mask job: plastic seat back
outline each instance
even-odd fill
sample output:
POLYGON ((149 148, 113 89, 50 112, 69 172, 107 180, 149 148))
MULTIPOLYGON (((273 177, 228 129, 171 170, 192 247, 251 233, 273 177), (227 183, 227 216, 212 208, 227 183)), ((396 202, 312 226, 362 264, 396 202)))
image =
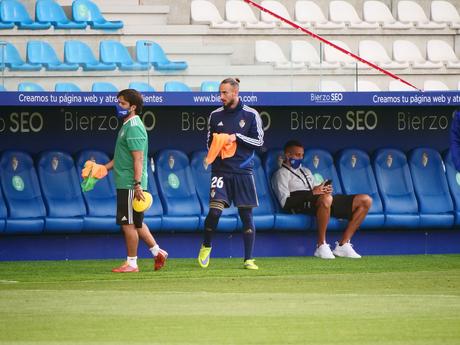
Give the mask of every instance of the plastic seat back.
POLYGON ((31 82, 23 82, 18 84, 18 91, 29 92, 40 92, 45 91, 43 87, 41 85, 31 82))
POLYGON ((201 84, 200 90, 203 92, 219 92, 220 82, 216 81, 203 81, 201 84))
MULTIPOLYGON (((277 1, 270 0, 266 0, 261 2, 261 6, 262 6, 275 13, 279 15, 280 16, 292 21, 292 19, 288 11, 284 5, 281 2, 277 1)), ((263 11, 261 13, 261 19, 265 22, 281 22, 281 20, 263 11)))
POLYGON ((191 17, 193 22, 202 23, 209 23, 207 22, 216 23, 221 23, 224 21, 217 8, 212 2, 204 0, 195 0, 191 2, 191 17))
POLYGON ((342 189, 341 185, 334 163, 332 155, 328 151, 320 149, 307 149, 304 154, 304 158, 302 162, 302 165, 310 170, 314 176, 317 183, 320 183, 328 179, 332 179, 333 190, 333 194, 342 194, 342 189))
POLYGON ((346 1, 331 1, 329 4, 329 15, 331 20, 335 22, 352 22, 350 23, 358 22, 362 22, 358 15, 355 9, 351 4, 346 1))
POLYGON ((390 57, 383 46, 378 42, 374 40, 361 40, 359 43, 359 56, 369 61, 374 62, 387 62, 392 61, 390 57))
POLYGON ((92 91, 95 92, 118 92, 118 88, 114 85, 112 83, 106 82, 96 82, 92 84, 92 91))
POLYGON ((177 81, 169 81, 164 84, 164 91, 171 92, 189 92, 193 90, 189 87, 189 86, 184 83, 177 81))
POLYGON ((460 16, 458 11, 454 4, 448 1, 441 1, 435 0, 431 2, 431 15, 432 19, 436 22, 446 22, 460 24, 460 16))
MULTIPOLYGON (((445 166, 446 172, 446 176, 448 184, 456 212, 460 214, 460 172, 457 171, 453 163, 451 154, 449 149, 443 155, 443 159, 445 166)), ((457 219, 457 224, 460 224, 460 219, 457 219)))
POLYGON ((149 157, 149 164, 147 172, 148 176, 148 185, 147 189, 151 194, 153 198, 153 203, 149 210, 145 211, 145 216, 163 216, 163 207, 160 198, 158 190, 157 183, 154 176, 155 167, 155 163, 153 157, 149 157))
POLYGON ((64 57, 66 62, 71 63, 75 63, 79 64, 83 63, 94 64, 98 64, 99 62, 94 55, 90 47, 86 44, 80 41, 76 40, 71 40, 69 41, 65 41, 64 48, 64 57))
POLYGON ((291 43, 291 54, 290 52, 291 61, 296 62, 303 62, 310 63, 308 62, 320 63, 320 57, 317 51, 311 43, 304 40, 292 40, 291 43))
POLYGON ((57 28, 67 28, 71 29, 75 28, 82 29, 86 27, 86 23, 78 23, 70 21, 66 15, 63 8, 54 0, 37 0, 35 10, 36 20, 40 22, 50 22, 57 28))
POLYGON ((143 82, 130 82, 129 87, 130 89, 134 89, 140 92, 154 92, 155 90, 150 84, 143 82))
POLYGON ((427 56, 428 60, 433 61, 443 61, 441 62, 449 61, 458 62, 459 60, 455 53, 453 49, 447 42, 441 40, 433 39, 427 42, 427 56))
POLYGON ((108 40, 100 42, 100 60, 105 63, 127 64, 130 65, 134 63, 134 62, 127 48, 121 43, 117 41, 108 40))
POLYGON ((389 9, 386 4, 380 1, 375 1, 365 1, 363 5, 363 16, 364 20, 368 22, 389 23, 394 23, 396 20, 389 9))
POLYGON ((302 22, 310 22, 314 23, 318 22, 323 23, 329 21, 326 17, 318 4, 313 1, 305 1, 297 0, 295 7, 295 16, 297 21, 302 22))
POLYGON ((87 22, 105 22, 106 20, 102 15, 98 6, 94 3, 90 1, 86 0, 75 0, 72 4, 72 12, 74 20, 78 22, 86 21, 87 22))
POLYGON ((236 0, 230 0, 226 2, 226 20, 233 22, 254 23, 259 22, 254 13, 248 4, 242 1, 236 0))
POLYGON ((266 40, 257 40, 255 44, 255 57, 256 61, 260 62, 269 63, 284 63, 289 62, 281 49, 279 45, 272 41, 266 40))
POLYGON ((53 47, 49 43, 42 41, 29 41, 27 44, 27 60, 32 63, 44 64, 48 64, 59 65, 63 63, 60 61, 53 47))
POLYGON ((16 47, 11 43, 7 42, 5 46, 4 57, 4 62, 7 66, 11 64, 24 64, 25 62, 21 57, 16 47))
POLYGON ((395 40, 393 43, 393 56, 396 61, 404 62, 406 61, 411 62, 416 61, 421 62, 425 61, 425 60, 420 51, 418 47, 413 42, 405 40, 395 40))
POLYGON ((34 28, 45 29, 50 27, 50 23, 35 23, 31 18, 26 8, 20 1, 14 0, 2 0, 0 3, 0 20, 4 22, 12 22, 16 23, 21 26, 23 25, 28 26, 32 29, 34 28))
POLYGON ((272 186, 272 177, 275 172, 280 169, 284 158, 284 154, 283 150, 279 149, 274 149, 267 152, 263 164, 266 177, 267 183, 270 187, 271 194, 274 201, 275 199, 274 206, 277 212, 281 211, 281 207, 278 200, 274 194, 272 186))
POLYGON ((81 91, 80 87, 73 83, 56 83, 55 86, 55 91, 58 92, 81 92, 81 91))

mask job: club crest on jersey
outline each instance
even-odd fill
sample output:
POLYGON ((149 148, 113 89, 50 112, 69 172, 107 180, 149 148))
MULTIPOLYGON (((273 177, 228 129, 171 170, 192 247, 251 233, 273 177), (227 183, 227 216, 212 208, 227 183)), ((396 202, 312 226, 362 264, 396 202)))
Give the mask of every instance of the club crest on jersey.
POLYGON ((239 122, 240 129, 241 127, 242 129, 245 125, 245 122, 242 118, 239 122))

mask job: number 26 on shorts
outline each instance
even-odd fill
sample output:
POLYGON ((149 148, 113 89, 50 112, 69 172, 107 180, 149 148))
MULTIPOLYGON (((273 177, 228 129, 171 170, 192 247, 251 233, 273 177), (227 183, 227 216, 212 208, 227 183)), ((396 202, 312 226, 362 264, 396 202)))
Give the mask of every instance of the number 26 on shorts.
POLYGON ((213 176, 211 180, 211 188, 222 188, 224 184, 223 177, 221 177, 213 176))

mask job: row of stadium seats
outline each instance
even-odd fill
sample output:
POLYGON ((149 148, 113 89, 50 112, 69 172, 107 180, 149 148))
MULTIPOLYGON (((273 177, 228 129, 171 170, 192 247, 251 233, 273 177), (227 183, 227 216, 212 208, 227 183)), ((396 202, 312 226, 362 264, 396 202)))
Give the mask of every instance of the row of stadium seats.
POLYGON ((183 70, 187 68, 187 63, 183 61, 170 61, 159 44, 151 41, 140 40, 136 42, 136 52, 137 62, 132 58, 127 47, 118 41, 108 40, 104 40, 99 43, 100 60, 97 60, 90 47, 82 41, 76 40, 65 41, 64 46, 64 62, 58 57, 55 50, 47 41, 28 41, 26 51, 26 63, 21 57, 17 49, 13 44, 6 42, 0 42, 0 53, 5 53, 0 55, 0 69, 6 66, 9 70, 16 71, 40 71, 43 66, 46 70, 53 71, 73 71, 81 68, 85 71, 103 71, 119 69, 124 71, 129 70, 149 70, 152 66, 156 70, 162 71, 179 70, 183 70), (4 60, 2 64, 2 55, 4 60))
POLYGON ((69 20, 65 13, 64 9, 54 0, 37 0, 35 6, 35 21, 32 20, 25 6, 19 0, 0 0, 0 29, 11 29, 16 26, 19 29, 37 30, 38 29, 48 29, 52 26, 56 29, 85 29, 88 25, 93 29, 111 30, 123 28, 123 21, 107 21, 101 13, 97 5, 93 2, 89 0, 75 0, 72 4, 72 12, 73 20, 69 20))
MULTIPOLYGON (((191 87, 180 81, 170 81, 164 83, 164 91, 169 92, 189 92, 193 91, 191 87)), ((93 82, 91 89, 92 92, 118 92, 119 88, 112 83, 108 82, 93 82)), ((54 91, 59 92, 82 92, 81 88, 76 84, 68 82, 62 82, 56 83, 54 91)), ((18 84, 17 91, 26 92, 38 92, 47 91, 40 85, 33 82, 23 82, 18 84)), ((219 81, 202 81, 200 88, 200 92, 218 92, 220 83, 219 81)), ((130 82, 128 88, 136 89, 141 92, 153 92, 157 90, 146 82, 130 82)), ((7 91, 1 84, 0 86, 0 91, 7 91)))
MULTIPOLYGON (((316 29, 335 29, 340 30, 347 27, 353 29, 401 29, 419 28, 424 29, 443 29, 449 27, 453 29, 460 29, 460 17, 456 8, 450 3, 446 1, 431 1, 431 21, 416 1, 399 1, 397 7, 397 21, 393 16, 390 10, 384 2, 378 1, 363 1, 363 21, 359 16, 352 4, 346 1, 330 1, 328 19, 317 2, 311 1, 297 0, 295 7, 295 23, 304 27, 312 27, 316 29)), ((215 5, 211 2, 206 0, 194 0, 191 4, 191 17, 193 22, 209 24, 213 28, 234 28, 245 27, 249 29, 266 29, 278 27, 282 28, 293 29, 290 25, 265 12, 261 11, 261 20, 259 21, 248 4, 238 0, 230 0, 226 2, 225 12, 227 21, 223 19, 215 5)), ((279 1, 266 0, 261 2, 260 5, 277 14, 289 20, 294 22, 287 8, 279 1)))
MULTIPOLYGON (((428 40, 426 44, 426 58, 414 42, 401 39, 393 41, 392 59, 381 43, 375 40, 360 40, 357 55, 366 60, 386 69, 404 69, 408 68, 419 69, 460 68, 460 61, 453 49, 447 42, 436 39, 428 40)), ((272 64, 276 68, 296 68, 319 69, 336 69, 340 68, 353 69, 357 67, 361 69, 372 68, 366 64, 360 63, 352 57, 341 52, 329 45, 324 45, 323 60, 317 50, 310 42, 303 40, 294 40, 290 42, 290 60, 287 59, 279 45, 271 40, 257 40, 255 44, 255 61, 272 64)), ((337 40, 331 40, 332 43, 348 51, 353 51, 345 42, 337 40)))
MULTIPOLYGON (((329 178, 333 180, 334 192, 347 194, 366 193, 372 197, 374 204, 362 225, 362 229, 385 228, 449 228, 460 225, 460 178, 452 164, 450 156, 447 152, 443 160, 438 151, 428 148, 416 148, 407 155, 398 149, 381 149, 376 151, 371 159, 367 153, 358 149, 346 149, 338 153, 335 161, 329 152, 319 149, 306 149, 303 165, 309 168, 319 182, 329 178)), ((0 197, 0 231, 7 233, 35 233, 113 232, 119 230, 115 223, 116 194, 112 173, 98 182, 92 191, 82 193, 79 185, 82 180, 79 173, 87 159, 105 163, 110 159, 105 153, 95 150, 87 150, 79 153, 74 160, 68 153, 57 151, 46 151, 38 156, 35 163, 29 154, 21 151, 4 151, 0 159, 0 180, 3 193, 0 197)), ((155 199, 153 205, 146 213, 145 221, 152 230, 177 231, 194 231, 202 229, 208 209, 210 169, 204 162, 206 151, 193 152, 189 158, 183 151, 165 149, 160 151, 151 159, 148 171, 149 189, 155 199)), ((257 230, 315 230, 315 219, 309 216, 288 214, 282 211, 274 198, 270 185, 270 178, 282 162, 282 151, 270 150, 262 161, 258 156, 254 156, 254 174, 260 205, 253 211, 257 230)), ((239 228, 236 209, 232 207, 225 210, 219 224, 219 231, 233 231, 239 228)), ((332 218, 328 229, 341 229, 347 224, 344 220, 332 218)))

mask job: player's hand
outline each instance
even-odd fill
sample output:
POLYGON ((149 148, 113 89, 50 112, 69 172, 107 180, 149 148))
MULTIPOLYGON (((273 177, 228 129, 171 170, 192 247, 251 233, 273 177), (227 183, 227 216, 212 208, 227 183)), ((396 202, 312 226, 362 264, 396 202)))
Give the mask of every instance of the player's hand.
POLYGON ((138 200, 146 201, 145 200, 145 198, 143 194, 142 187, 141 189, 140 185, 137 185, 134 190, 134 197, 138 200))

